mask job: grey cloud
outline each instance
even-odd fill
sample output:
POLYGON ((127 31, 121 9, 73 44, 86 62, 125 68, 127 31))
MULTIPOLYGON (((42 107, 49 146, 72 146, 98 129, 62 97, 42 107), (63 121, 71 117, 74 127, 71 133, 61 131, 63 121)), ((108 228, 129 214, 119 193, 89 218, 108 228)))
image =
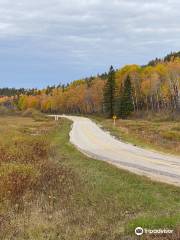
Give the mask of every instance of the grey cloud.
MULTIPOLYGON (((8 55, 12 59, 20 58, 27 59, 27 65, 30 58, 43 61, 45 65, 54 61, 54 64, 62 64, 69 67, 72 62, 72 69, 83 66, 87 66, 93 72, 99 71, 93 66, 98 66, 99 70, 103 70, 112 63, 118 66, 127 63, 144 63, 154 57, 165 54, 172 50, 178 50, 178 44, 180 36, 179 17, 180 2, 176 0, 110 0, 37 0, 15 0, 0 0, 0 53, 5 55, 6 60, 8 55)), ((69 79, 68 75, 64 78, 69 79)), ((84 68, 84 74, 87 70, 84 68)))

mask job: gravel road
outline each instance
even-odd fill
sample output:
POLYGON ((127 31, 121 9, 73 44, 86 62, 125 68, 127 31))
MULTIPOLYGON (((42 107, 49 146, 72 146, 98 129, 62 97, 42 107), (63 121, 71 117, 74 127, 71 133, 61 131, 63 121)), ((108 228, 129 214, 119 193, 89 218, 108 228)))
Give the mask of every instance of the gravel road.
POLYGON ((158 152, 143 149, 127 143, 122 142, 116 139, 107 132, 103 130, 96 124, 88 118, 71 116, 63 116, 73 121, 72 129, 70 133, 70 142, 76 146, 80 151, 89 156, 96 159, 105 161, 114 165, 118 167, 140 175, 143 175, 157 181, 165 182, 171 184, 180 186, 180 157, 176 157, 171 155, 158 153, 158 152))

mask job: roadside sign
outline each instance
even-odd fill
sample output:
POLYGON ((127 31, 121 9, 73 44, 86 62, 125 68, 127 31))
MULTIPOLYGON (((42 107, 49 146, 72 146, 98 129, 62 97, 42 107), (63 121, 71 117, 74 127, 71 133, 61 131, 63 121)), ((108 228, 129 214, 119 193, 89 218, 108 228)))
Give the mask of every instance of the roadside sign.
POLYGON ((113 115, 114 125, 115 127, 117 116, 116 115, 113 115))

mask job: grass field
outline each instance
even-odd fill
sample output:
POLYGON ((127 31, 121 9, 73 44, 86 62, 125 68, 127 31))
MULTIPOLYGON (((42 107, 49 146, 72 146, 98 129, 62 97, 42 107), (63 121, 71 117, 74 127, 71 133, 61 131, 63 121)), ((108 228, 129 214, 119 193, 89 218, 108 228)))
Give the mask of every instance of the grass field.
POLYGON ((130 142, 138 146, 149 148, 164 152, 173 154, 180 155, 180 121, 162 121, 164 120, 158 121, 157 119, 147 120, 136 119, 130 120, 126 120, 118 119, 116 122, 116 126, 113 125, 113 120, 100 117, 94 117, 93 119, 99 123, 100 123, 103 128, 108 130, 115 136, 125 141, 130 142))
MULTIPOLYGON (((15 240, 22 240, 26 239, 35 240, 107 240, 136 239, 134 233, 134 228, 138 226, 150 228, 172 228, 177 230, 174 236, 154 238, 155 239, 178 239, 178 230, 180 226, 180 188, 164 184, 153 182, 143 177, 135 175, 100 161, 90 159, 79 152, 69 143, 70 122, 66 120, 60 120, 58 124, 52 121, 44 119, 39 120, 25 117, 0 117, 0 233, 0 239, 15 240)), ((153 239, 153 236, 147 236, 141 239, 153 239)))

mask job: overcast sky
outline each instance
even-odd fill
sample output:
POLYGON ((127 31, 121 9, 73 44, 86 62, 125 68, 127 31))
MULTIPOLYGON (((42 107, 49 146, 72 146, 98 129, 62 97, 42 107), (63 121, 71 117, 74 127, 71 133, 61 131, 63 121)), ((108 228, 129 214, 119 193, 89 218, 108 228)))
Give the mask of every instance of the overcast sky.
POLYGON ((65 83, 73 80, 103 72, 107 70, 112 63, 116 69, 117 68, 130 63, 143 64, 156 57, 161 57, 170 52, 180 50, 180 0, 115 0, 0 0, 0 87, 8 86, 11 87, 43 87, 49 84, 65 83))

